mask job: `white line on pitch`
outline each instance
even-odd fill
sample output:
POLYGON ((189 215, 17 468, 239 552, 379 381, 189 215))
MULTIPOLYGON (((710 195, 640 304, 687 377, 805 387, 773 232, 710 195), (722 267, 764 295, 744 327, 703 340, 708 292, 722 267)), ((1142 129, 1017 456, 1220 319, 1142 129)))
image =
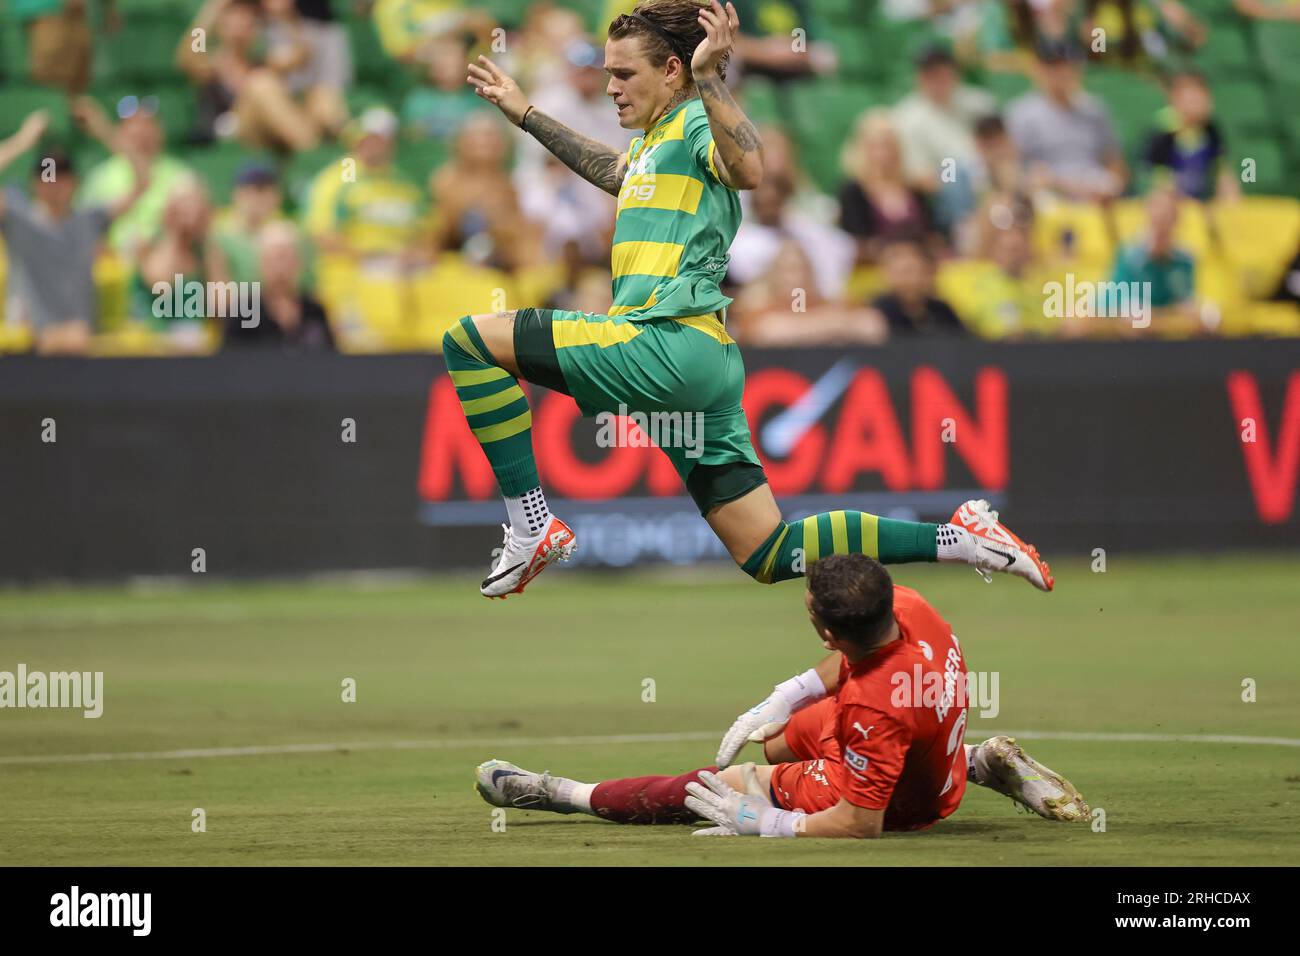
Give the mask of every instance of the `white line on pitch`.
MULTIPOLYGON (((112 752, 54 755, 22 755, 0 756, 0 765, 25 765, 144 760, 192 759, 362 751, 517 748, 548 746, 691 742, 721 740, 718 731, 695 731, 640 734, 497 738, 473 738, 347 743, 315 743, 129 752, 112 752)), ((1018 730, 982 731, 980 736, 1003 734, 1029 740, 1039 740, 1264 745, 1300 747, 1300 739, 1262 736, 1085 732, 1018 730)))

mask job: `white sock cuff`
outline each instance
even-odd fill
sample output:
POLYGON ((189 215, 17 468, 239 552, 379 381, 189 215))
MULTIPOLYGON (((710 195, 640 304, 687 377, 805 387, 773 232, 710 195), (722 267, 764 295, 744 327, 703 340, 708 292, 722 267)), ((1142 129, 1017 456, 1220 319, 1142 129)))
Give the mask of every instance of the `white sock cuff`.
POLYGON ((936 557, 939 562, 967 562, 970 548, 970 533, 965 529, 950 523, 938 524, 936 536, 936 557))
POLYGON ((544 494, 540 486, 525 492, 523 496, 505 498, 509 524, 518 537, 535 537, 544 531, 551 515, 544 494))

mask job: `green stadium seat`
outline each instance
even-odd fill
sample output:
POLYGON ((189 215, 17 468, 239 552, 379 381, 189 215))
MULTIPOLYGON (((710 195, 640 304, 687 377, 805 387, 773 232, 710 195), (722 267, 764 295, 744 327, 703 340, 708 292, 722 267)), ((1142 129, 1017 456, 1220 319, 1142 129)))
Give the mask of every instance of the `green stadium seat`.
POLYGON ((214 204, 219 206, 229 203, 233 190, 234 178, 241 165, 258 155, 237 143, 219 143, 212 146, 188 152, 181 158, 193 168, 206 187, 214 204))
POLYGON ((1005 106, 1008 102, 1021 96, 1033 89, 1033 83, 1027 76, 1017 73, 996 71, 986 73, 980 85, 994 95, 1000 105, 1005 106))
POLYGON ((38 150, 33 149, 17 157, 4 169, 0 171, 0 187, 15 185, 24 188, 31 180, 37 159, 38 150))
POLYGON ((432 139, 399 143, 395 160, 396 167, 415 183, 423 187, 427 184, 431 173, 446 161, 451 151, 451 145, 444 140, 432 139))
POLYGON ((5 85, 0 87, 0 139, 15 133, 29 113, 42 109, 50 113, 50 127, 47 137, 64 140, 72 134, 73 126, 64 94, 47 88, 5 85))
POLYGON ((18 23, 6 20, 0 20, 0 75, 6 83, 21 82, 27 75, 26 41, 22 26, 18 23))
POLYGON ((283 170, 284 195, 291 206, 299 207, 305 202, 306 194, 311 183, 320 172, 346 154, 346 150, 341 147, 333 145, 325 145, 312 150, 298 153, 293 156, 283 170))
POLYGON ((750 76, 746 78, 741 88, 741 96, 746 114, 758 125, 781 124, 781 110, 773 82, 765 77, 750 76))
POLYGON ((116 6, 125 24, 130 25, 149 19, 162 20, 184 19, 188 22, 192 20, 202 4, 203 0, 116 0, 116 6))
POLYGON ((1255 38, 1260 60, 1266 72, 1277 80, 1293 83, 1300 82, 1300 24, 1274 21, 1262 22, 1254 24, 1255 38))
POLYGON ((346 92, 346 100, 349 111, 352 116, 358 116, 367 109, 374 106, 387 106, 396 112, 397 105, 392 102, 389 92, 386 88, 367 84, 355 86, 346 92))
POLYGON ((1244 182, 1241 187, 1247 195, 1284 195, 1294 190, 1293 179, 1294 169, 1288 170, 1286 153, 1277 139, 1260 137, 1255 139, 1229 144, 1229 155, 1234 169, 1240 176, 1243 160, 1250 159, 1254 161, 1255 183, 1244 182))
POLYGON ((357 81, 378 86, 388 83, 392 73, 398 69, 398 64, 389 57, 382 48, 373 21, 368 19, 346 21, 346 25, 357 81))
POLYGON ((1231 138, 1238 138, 1244 134, 1266 133, 1275 135, 1279 127, 1277 114, 1273 107, 1268 88, 1261 84, 1239 80, 1215 81, 1212 86, 1215 98, 1215 119, 1231 138))
POLYGON ((812 6, 816 14, 831 22, 840 23, 859 23, 863 20, 864 14, 862 0, 815 0, 812 6))
POLYGON ((1235 23, 1216 23, 1207 32, 1206 44, 1195 53, 1194 62, 1205 74, 1217 80, 1223 77, 1257 73, 1257 67, 1254 54, 1249 45, 1246 33, 1235 23))
POLYGON ((821 189, 833 193, 842 179, 840 164, 841 147, 863 113, 873 107, 889 104, 870 87, 838 80, 811 80, 788 84, 784 92, 789 96, 788 111, 803 163, 821 189))
POLYGON ((1211 33, 1222 24, 1240 25, 1242 21, 1241 15, 1235 10, 1232 0, 1187 0, 1187 4, 1195 15, 1208 27, 1211 33))
MULTIPOLYGON (((513 30, 522 26, 526 12, 526 5, 520 3, 516 0, 479 0, 475 5, 489 13, 505 28, 513 30)), ((573 7, 571 3, 565 6, 573 7)))
POLYGON ((185 27, 178 31, 172 22, 145 22, 127 26, 113 34, 102 34, 98 37, 95 55, 96 75, 106 83, 122 84, 141 81, 183 84, 187 82, 176 67, 176 51, 185 27))
POLYGON ((1121 70, 1093 69, 1085 74, 1084 85, 1086 90, 1103 101, 1109 109, 1126 156, 1132 158, 1144 142, 1147 135, 1156 125, 1157 115, 1166 105, 1166 99, 1159 85, 1152 80, 1121 70))

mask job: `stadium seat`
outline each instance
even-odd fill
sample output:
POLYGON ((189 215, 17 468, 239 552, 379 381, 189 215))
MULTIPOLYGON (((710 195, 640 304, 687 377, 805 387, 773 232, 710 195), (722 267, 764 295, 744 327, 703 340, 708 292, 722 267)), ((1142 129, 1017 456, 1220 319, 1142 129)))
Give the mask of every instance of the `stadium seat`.
POLYGON ((1253 302, 1246 304, 1243 308, 1247 333, 1254 335, 1285 337, 1300 337, 1300 307, 1293 303, 1269 302, 1253 302))
POLYGON ((327 145, 312 150, 297 153, 289 161, 283 171, 284 191, 287 202, 292 207, 300 207, 306 202, 308 190, 317 175, 329 165, 339 160, 347 152, 341 146, 327 145))
POLYGON ((19 23, 9 20, 0 20, 0 75, 6 83, 22 82, 27 74, 26 42, 22 27, 19 23))
POLYGON ((879 95, 864 85, 834 80, 816 80, 789 84, 787 88, 793 129, 800 146, 800 152, 811 176, 824 191, 834 194, 841 180, 840 149, 862 113, 874 106, 888 105, 879 95))
POLYGON ((373 21, 368 18, 346 21, 346 29, 348 34, 357 82, 381 86, 389 82, 391 75, 398 67, 382 48, 373 21))
POLYGON ((47 135, 56 139, 65 139, 72 131, 72 122, 65 97, 59 92, 44 87, 12 86, 7 84, 0 87, 0 138, 8 137, 18 130, 25 118, 34 111, 44 108, 50 115, 50 129, 47 135))
POLYGON ((1245 297, 1235 269, 1220 254, 1211 253, 1197 258, 1195 269, 1195 293, 1197 300, 1205 306, 1218 311, 1220 324, 1238 322, 1245 305, 1245 297))
POLYGON ((176 51, 184 30, 184 25, 178 32, 176 22, 156 21, 133 24, 112 34, 99 34, 95 55, 96 76, 103 78, 103 82, 114 84, 144 83, 157 86, 174 88, 188 85, 176 65, 176 51))
POLYGON ((1288 169, 1288 158, 1277 137, 1256 136, 1242 139, 1229 143, 1229 156, 1233 169, 1240 175, 1245 161, 1251 161, 1254 172, 1254 182, 1242 182, 1242 190, 1251 195, 1276 195, 1294 192, 1296 185, 1292 178, 1293 170, 1288 169))
MULTIPOLYGON (((1207 32, 1206 43, 1195 53, 1195 63, 1204 73, 1217 81, 1229 76, 1252 75, 1257 72, 1255 58, 1243 30, 1236 22, 1215 23, 1207 32)), ((1214 88, 1217 96, 1218 85, 1216 81, 1214 88)))
POLYGON ((1159 111, 1165 107, 1165 95, 1157 83, 1132 73, 1108 69, 1093 69, 1086 73, 1084 83, 1086 90, 1103 101, 1109 109, 1126 156, 1133 157, 1149 132, 1154 128, 1159 111))
POLYGON ((1268 88, 1262 84, 1245 80, 1225 80, 1216 82, 1212 86, 1215 99, 1215 119, 1231 139, 1241 138, 1241 134, 1267 133, 1275 135, 1278 129, 1278 114, 1273 110, 1268 88))
POLYGON ((255 154, 236 143, 220 143, 212 146, 191 151, 183 156, 184 161, 190 165, 205 185, 213 202, 218 205, 224 205, 229 202, 233 189, 234 178, 239 168, 255 154))
POLYGON ((13 160, 6 169, 0 172, 0 187, 15 185, 22 187, 26 187, 32 176, 37 158, 37 150, 31 150, 13 160))
POLYGON ((349 112, 354 117, 358 116, 367 109, 374 106, 389 106, 390 97, 386 88, 372 85, 359 85, 347 90, 345 95, 349 112))
POLYGON ((1009 102, 1033 89, 1033 83, 1029 78, 1019 73, 1005 72, 988 72, 983 78, 981 85, 994 95, 1000 105, 1004 106, 1009 102))
POLYGON ((742 104, 747 114, 756 125, 781 124, 782 114, 773 82, 764 77, 748 77, 741 88, 742 104))
POLYGON ((1210 206, 1210 215, 1221 255, 1236 271, 1238 279, 1247 294, 1258 298, 1272 293, 1291 258, 1300 246, 1300 201, 1291 198, 1246 196, 1237 201, 1219 201, 1210 206))
POLYGON ((1037 254, 1046 260, 1055 259, 1068 254, 1094 266, 1108 267, 1114 258, 1114 245, 1106 218, 1099 206, 1085 203, 1057 203, 1044 206, 1036 211, 1034 223, 1034 243, 1037 254))
POLYGON ((1188 4, 1196 15, 1206 23, 1212 33, 1220 24, 1241 25, 1242 18, 1233 5, 1233 0, 1188 0, 1188 4))
POLYGON ((450 152, 450 144, 444 140, 434 139, 411 142, 399 142, 395 160, 396 167, 415 183, 424 186, 429 180, 431 173, 445 162, 450 152))
POLYGON ((1300 82, 1300 24, 1280 21, 1259 21, 1254 24, 1255 39, 1261 63, 1267 73, 1277 79, 1293 83, 1300 82))

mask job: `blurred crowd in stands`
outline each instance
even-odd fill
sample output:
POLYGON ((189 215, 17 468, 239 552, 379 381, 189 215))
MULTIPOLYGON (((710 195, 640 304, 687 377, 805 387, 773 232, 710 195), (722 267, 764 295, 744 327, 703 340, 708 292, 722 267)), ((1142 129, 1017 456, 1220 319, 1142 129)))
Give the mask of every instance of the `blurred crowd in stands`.
MULTIPOLYGON (((584 183, 476 96, 465 81, 467 60, 486 52, 522 83, 537 108, 596 140, 624 148, 635 133, 621 129, 605 91, 602 25, 634 6, 631 0, 203 0, 8 0, 0 27, 0 310, 0 352, 113 355, 197 354, 242 347, 367 352, 434 348, 459 316, 535 305, 605 312, 610 304, 609 254, 617 200, 584 183)), ((730 255, 728 327, 741 343, 790 347, 962 335, 991 339, 1300 334, 1300 3, 1295 0, 761 0, 736 0, 744 30, 728 78, 764 137, 767 172, 761 187, 742 196, 746 216, 730 255), (1149 324, 1115 312, 1076 291, 1112 282, 1146 290, 1149 324)))

